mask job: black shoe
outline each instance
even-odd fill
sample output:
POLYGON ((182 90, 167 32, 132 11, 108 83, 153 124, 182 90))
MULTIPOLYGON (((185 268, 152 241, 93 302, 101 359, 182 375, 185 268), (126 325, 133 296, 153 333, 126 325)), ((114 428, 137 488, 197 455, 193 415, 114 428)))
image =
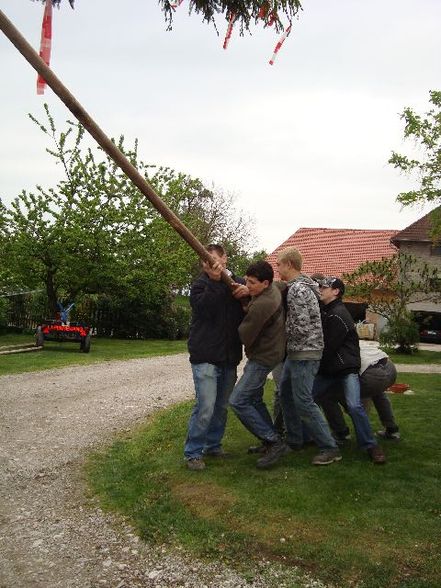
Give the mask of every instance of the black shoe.
POLYGON ((290 450, 295 451, 299 451, 304 449, 306 444, 300 444, 288 443, 290 450))
POLYGON ((346 444, 351 438, 350 432, 346 434, 333 434, 333 436, 338 446, 342 446, 346 444))
POLYGON ((255 446, 251 446, 247 449, 247 453, 250 454, 262 454, 266 453, 270 445, 263 443, 261 445, 255 446))
POLYGON ((283 456, 291 451, 290 447, 283 441, 277 441, 269 446, 269 447, 265 454, 256 462, 256 467, 260 469, 265 469, 272 466, 274 464, 283 456))
POLYGON ((378 436, 383 439, 390 440, 396 440, 396 441, 400 440, 400 434, 398 429, 387 429, 380 431, 377 432, 377 436, 378 436))

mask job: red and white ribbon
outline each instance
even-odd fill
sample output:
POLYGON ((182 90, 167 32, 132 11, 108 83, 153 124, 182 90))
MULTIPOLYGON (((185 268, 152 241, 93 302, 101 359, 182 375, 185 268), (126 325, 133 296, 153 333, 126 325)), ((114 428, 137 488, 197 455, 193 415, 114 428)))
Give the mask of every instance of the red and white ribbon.
POLYGON ((184 0, 176 0, 176 1, 170 4, 170 6, 173 10, 180 6, 183 1, 184 0))
MULTIPOLYGON (((42 24, 40 50, 39 54, 48 67, 50 63, 52 36, 52 0, 46 0, 46 2, 42 24)), ((37 94, 44 94, 46 83, 45 79, 40 75, 38 75, 37 82, 37 94)))
POLYGON ((290 23, 286 30, 280 39, 277 43, 273 53, 272 57, 269 62, 270 65, 273 65, 276 58, 277 54, 281 48, 284 42, 289 35, 291 31, 292 25, 292 23, 290 23))
POLYGON ((228 44, 232 34, 234 23, 236 16, 234 12, 231 12, 229 18, 229 22, 226 34, 223 45, 223 49, 227 49, 228 44))

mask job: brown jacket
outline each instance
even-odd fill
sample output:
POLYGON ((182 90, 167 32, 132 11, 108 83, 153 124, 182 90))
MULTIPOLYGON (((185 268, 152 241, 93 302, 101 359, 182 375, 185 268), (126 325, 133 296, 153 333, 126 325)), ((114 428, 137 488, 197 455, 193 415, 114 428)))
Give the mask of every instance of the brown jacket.
POLYGON ((274 284, 272 284, 258 296, 252 298, 249 304, 247 313, 239 327, 239 336, 245 347, 245 352, 249 360, 255 361, 272 368, 284 359, 285 355, 285 315, 284 306, 280 289, 274 284))

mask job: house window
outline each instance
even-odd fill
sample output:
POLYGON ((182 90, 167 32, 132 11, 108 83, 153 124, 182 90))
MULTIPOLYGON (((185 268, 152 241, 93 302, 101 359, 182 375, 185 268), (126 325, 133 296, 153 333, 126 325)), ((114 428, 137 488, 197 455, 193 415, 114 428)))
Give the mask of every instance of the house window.
POLYGON ((441 245, 436 245, 438 246, 432 246, 431 249, 431 255, 434 256, 441 256, 441 245))

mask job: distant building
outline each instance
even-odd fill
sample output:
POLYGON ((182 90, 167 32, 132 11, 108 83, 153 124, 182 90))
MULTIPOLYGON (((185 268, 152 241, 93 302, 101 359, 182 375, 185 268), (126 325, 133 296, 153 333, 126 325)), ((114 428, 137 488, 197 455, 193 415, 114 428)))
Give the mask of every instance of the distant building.
MULTIPOLYGON (((341 277, 344 273, 353 273, 363 262, 376 261, 393 256, 397 253, 411 254, 422 261, 434 266, 441 272, 441 245, 432 243, 430 213, 402 230, 370 230, 315 228, 301 228, 277 247, 267 258, 274 270, 275 279, 279 279, 276 263, 278 253, 288 247, 295 247, 301 251, 303 258, 303 273, 309 275, 321 273, 327 276, 341 277)), ((425 325, 441 321, 440 283, 435 283, 433 289, 438 291, 431 299, 410 304, 409 309, 416 312, 419 322, 425 321, 425 325)), ((366 310, 367 305, 360 300, 345 298, 345 301, 356 321, 366 319, 375 324, 377 336, 385 324, 384 319, 366 310)))
POLYGON ((380 260, 385 257, 391 257, 397 253, 397 248, 391 243, 391 239, 397 234, 397 230, 368 230, 346 229, 310 228, 300 228, 272 252, 267 258, 268 262, 272 265, 275 273, 275 279, 279 278, 276 265, 277 255, 280 251, 288 247, 295 247, 301 251, 303 258, 303 273, 310 275, 318 272, 328 276, 340 277, 345 273, 353 273, 363 262, 380 260))
MULTIPOLYGON (((385 258, 394 256, 399 249, 390 241, 397 234, 398 230, 369 230, 347 229, 309 228, 300 228, 272 252, 267 259, 273 267, 275 274, 275 280, 279 278, 276 263, 278 253, 288 247, 296 247, 303 255, 303 274, 310 275, 317 273, 321 273, 327 276, 341 277, 344 273, 352 273, 363 263, 369 261, 378 261, 385 258)), ((372 338, 378 335, 386 322, 383 318, 367 310, 367 304, 361 300, 345 297, 345 303, 356 321, 362 321, 366 320, 374 325, 373 329, 364 328, 362 338, 372 338)))

